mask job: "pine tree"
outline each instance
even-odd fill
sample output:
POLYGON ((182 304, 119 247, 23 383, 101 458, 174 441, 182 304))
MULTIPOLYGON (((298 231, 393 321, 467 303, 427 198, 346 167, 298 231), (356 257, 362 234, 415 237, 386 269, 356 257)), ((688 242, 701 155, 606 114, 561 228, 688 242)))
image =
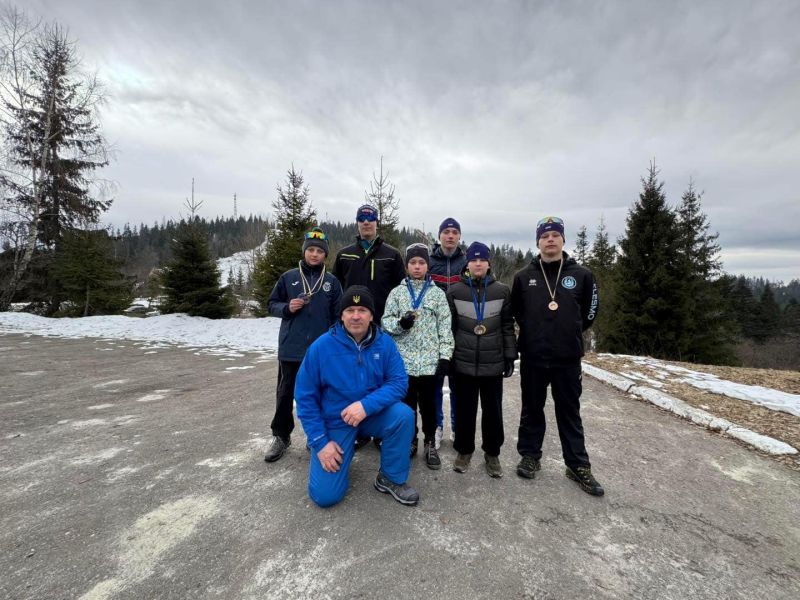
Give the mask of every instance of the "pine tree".
POLYGON ((397 248, 402 248, 403 242, 399 230, 399 202, 395 197, 395 186, 389 180, 388 170, 384 175, 383 166, 383 155, 380 159, 380 175, 373 174, 373 180, 370 184, 370 191, 365 193, 365 199, 367 203, 377 208, 379 216, 379 234, 385 242, 397 248))
POLYGON ((590 251, 586 226, 582 225, 579 229, 576 238, 574 257, 577 262, 582 265, 586 265, 590 256, 590 251))
POLYGON ((105 230, 81 230, 73 229, 64 233, 62 241, 62 249, 56 256, 53 267, 53 274, 66 299, 71 305, 64 314, 85 316, 112 314, 119 313, 131 303, 133 279, 125 276, 121 271, 122 261, 114 258, 113 244, 105 230))
POLYGON ((257 255, 253 274, 254 296, 259 305, 258 315, 264 317, 267 313, 268 298, 275 284, 284 272, 296 266, 301 257, 301 250, 304 233, 310 230, 316 223, 316 212, 311 206, 308 187, 304 185, 302 173, 296 172, 293 165, 287 173, 286 187, 277 186, 278 198, 272 204, 275 214, 276 229, 267 233, 268 244, 266 251, 257 255))
POLYGON ((744 276, 739 276, 728 283, 723 289, 728 305, 728 312, 736 323, 739 335, 748 339, 755 339, 758 325, 757 321, 758 303, 748 282, 744 276))
POLYGON ((173 259, 164 267, 162 280, 165 298, 161 308, 161 313, 185 313, 191 316, 207 317, 213 319, 228 318, 232 315, 234 308, 228 287, 220 287, 220 272, 210 253, 207 236, 197 219, 193 219, 181 226, 171 245, 173 259))
POLYGON ((800 336, 800 302, 792 296, 784 308, 783 315, 783 330, 785 334, 794 337, 800 336))
POLYGON ((677 259, 679 248, 679 235, 674 214, 667 204, 656 166, 651 163, 647 177, 642 179, 643 191, 627 216, 625 236, 620 240, 620 254, 615 271, 615 298, 612 308, 612 323, 606 339, 610 351, 679 360, 684 357, 688 345, 685 335, 685 311, 686 301, 684 277, 677 259))
POLYGON ((753 337, 757 343, 763 344, 781 334, 782 316, 781 310, 775 299, 771 284, 766 282, 757 306, 757 325, 754 329, 753 333, 753 337))
POLYGON ((679 232, 679 258, 684 279, 683 284, 685 288, 684 323, 684 336, 687 342, 684 360, 709 364, 729 364, 734 360, 733 343, 734 325, 729 317, 722 294, 723 288, 719 281, 719 246, 717 242, 718 234, 709 233, 709 223, 701 208, 701 195, 696 190, 691 179, 677 210, 677 224, 679 232))
POLYGON ((592 272, 597 283, 600 301, 600 308, 594 324, 590 331, 594 342, 593 346, 598 350, 603 351, 607 349, 606 338, 611 327, 613 311, 609 308, 614 305, 615 299, 613 275, 616 261, 616 246, 610 244, 604 218, 601 216, 586 265, 592 272))

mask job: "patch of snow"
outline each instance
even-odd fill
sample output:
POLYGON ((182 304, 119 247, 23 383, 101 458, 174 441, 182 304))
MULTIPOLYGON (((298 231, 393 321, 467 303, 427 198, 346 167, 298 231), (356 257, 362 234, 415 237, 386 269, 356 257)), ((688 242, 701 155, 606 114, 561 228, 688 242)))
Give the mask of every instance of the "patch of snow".
POLYGON ((232 256, 218 259, 217 264, 221 275, 220 280, 222 287, 234 283, 240 271, 244 281, 247 281, 254 265, 256 252, 266 247, 266 242, 255 249, 247 250, 233 254, 232 256), (229 281, 229 275, 232 270, 234 281, 229 281))
MULTIPOLYGON (((104 316, 56 319, 23 313, 0 313, 0 332, 11 333, 30 333, 38 335, 68 338, 97 337, 108 337, 180 345, 195 348, 228 348, 246 352, 260 352, 273 353, 277 351, 280 319, 270 317, 257 319, 227 319, 215 320, 178 314, 161 315, 145 319, 140 319, 121 316, 104 316)), ((151 345, 142 349, 150 350, 166 346, 151 345)))

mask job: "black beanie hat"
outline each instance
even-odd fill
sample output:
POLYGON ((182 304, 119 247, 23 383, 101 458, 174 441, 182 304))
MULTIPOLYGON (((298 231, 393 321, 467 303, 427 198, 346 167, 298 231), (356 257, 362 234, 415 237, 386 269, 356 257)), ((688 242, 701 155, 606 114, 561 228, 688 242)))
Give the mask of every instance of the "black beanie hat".
POLYGON ((375 314, 375 309, 373 297, 371 293, 367 287, 359 285, 351 285, 343 294, 340 307, 340 314, 347 308, 353 306, 362 306, 368 308, 373 315, 375 314))
POLYGON ((417 257, 423 258, 428 266, 430 266, 430 260, 428 246, 422 243, 415 243, 410 245, 406 248, 405 265, 407 266, 411 259, 417 257))
POLYGON ((305 234, 302 249, 303 254, 305 253, 306 249, 312 246, 318 247, 324 251, 326 258, 329 253, 328 240, 327 235, 319 227, 315 227, 305 234))

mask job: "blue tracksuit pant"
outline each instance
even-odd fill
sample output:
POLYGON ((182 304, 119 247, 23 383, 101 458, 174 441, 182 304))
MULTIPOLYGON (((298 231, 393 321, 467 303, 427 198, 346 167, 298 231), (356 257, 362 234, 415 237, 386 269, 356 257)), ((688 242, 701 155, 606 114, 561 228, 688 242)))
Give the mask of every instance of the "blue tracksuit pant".
POLYGON ((337 473, 329 473, 324 470, 315 452, 311 451, 311 456, 308 489, 309 497, 320 507, 329 507, 341 501, 349 488, 349 467, 354 455, 356 437, 373 437, 382 439, 380 469, 390 481, 400 484, 407 482, 410 466, 410 445, 415 431, 415 414, 404 402, 396 402, 383 410, 364 419, 357 428, 347 426, 328 429, 328 437, 343 449, 343 461, 337 473))

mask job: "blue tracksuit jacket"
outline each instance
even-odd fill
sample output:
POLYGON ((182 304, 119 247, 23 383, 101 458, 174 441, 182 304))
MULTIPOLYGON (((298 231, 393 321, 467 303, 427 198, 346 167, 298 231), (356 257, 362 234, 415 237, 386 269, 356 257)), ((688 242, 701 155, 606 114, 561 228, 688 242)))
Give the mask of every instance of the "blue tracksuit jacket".
POLYGON ((372 323, 371 327, 372 337, 360 346, 349 336, 340 321, 310 346, 302 363, 295 383, 295 397, 298 417, 302 424, 310 446, 316 453, 330 441, 328 434, 328 429, 351 427, 341 418, 341 411, 355 401, 361 401, 367 417, 377 413, 393 403, 402 402, 407 390, 407 376, 402 359, 392 338, 372 323))

